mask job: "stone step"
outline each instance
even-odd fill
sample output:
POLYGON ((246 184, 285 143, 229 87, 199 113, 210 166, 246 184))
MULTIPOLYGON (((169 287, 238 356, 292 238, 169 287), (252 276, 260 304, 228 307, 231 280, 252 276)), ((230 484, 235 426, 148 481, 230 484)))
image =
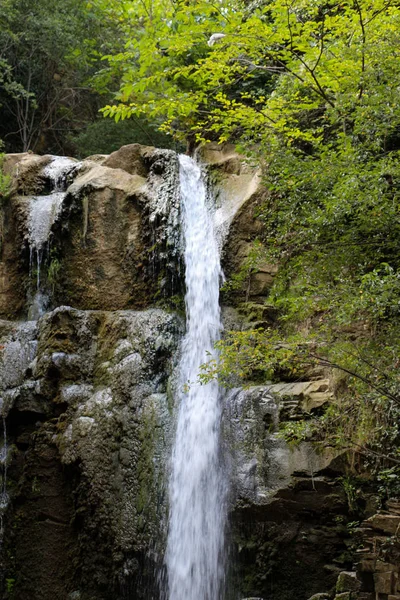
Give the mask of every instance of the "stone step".
POLYGON ((388 534, 393 535, 399 530, 400 522, 400 515, 395 515, 378 513, 367 519, 364 523, 368 525, 374 529, 374 530, 378 530, 388 534))

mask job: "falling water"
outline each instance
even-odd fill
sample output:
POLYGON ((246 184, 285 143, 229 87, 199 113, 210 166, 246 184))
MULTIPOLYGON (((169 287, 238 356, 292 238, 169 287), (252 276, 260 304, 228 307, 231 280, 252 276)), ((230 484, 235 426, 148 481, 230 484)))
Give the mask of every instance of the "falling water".
POLYGON ((28 221, 30 256, 30 271, 32 272, 34 257, 36 258, 36 292, 31 304, 29 311, 29 319, 35 320, 44 314, 48 298, 40 289, 40 277, 43 257, 47 249, 47 255, 49 252, 48 243, 51 229, 62 207, 63 201, 66 195, 65 186, 65 179, 68 172, 78 163, 66 157, 55 156, 47 166, 43 169, 43 173, 50 181, 53 189, 50 194, 46 195, 35 196, 30 199, 28 221))
POLYGON ((33 256, 36 255, 37 277, 37 289, 39 289, 40 283, 40 272, 44 249, 48 241, 51 228, 55 220, 61 209, 64 198, 66 194, 64 187, 64 180, 67 173, 76 164, 75 161, 65 157, 53 157, 52 161, 43 169, 43 174, 49 178, 53 187, 51 193, 47 195, 35 196, 30 199, 28 223, 31 267, 33 262, 33 256))
POLYGON ((172 457, 172 468, 170 486, 170 518, 166 556, 169 590, 169 600, 217 600, 222 598, 224 570, 223 558, 225 519, 225 485, 220 463, 219 431, 221 414, 218 384, 214 381, 202 386, 197 382, 200 366, 216 354, 214 348, 220 332, 219 283, 221 272, 218 248, 213 228, 212 217, 206 205, 206 192, 200 169, 193 160, 186 156, 180 156, 180 178, 183 234, 185 246, 187 332, 183 341, 180 369, 180 403, 175 442, 172 457))

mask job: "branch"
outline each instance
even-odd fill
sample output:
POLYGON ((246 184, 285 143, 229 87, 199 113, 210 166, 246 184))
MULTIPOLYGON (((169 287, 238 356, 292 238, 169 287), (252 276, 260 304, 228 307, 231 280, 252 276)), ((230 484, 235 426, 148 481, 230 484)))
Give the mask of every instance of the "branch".
POLYGON ((382 459, 388 460, 396 464, 400 465, 400 460, 394 458, 386 454, 382 454, 370 449, 366 448, 366 447, 351 441, 351 445, 356 447, 358 448, 360 453, 362 454, 369 455, 369 454, 382 459))
POLYGON ((359 21, 362 33, 362 37, 361 60, 361 77, 359 93, 358 97, 360 101, 363 95, 364 89, 364 85, 363 80, 365 72, 365 55, 366 33, 365 26, 360 5, 358 0, 354 0, 359 19, 359 21))
MULTIPOLYGON (((311 83, 310 88, 324 99, 332 108, 335 108, 335 104, 329 98, 316 77, 314 72, 317 65, 319 63, 320 57, 319 58, 316 65, 312 69, 294 49, 293 34, 291 25, 290 20, 290 15, 289 6, 290 5, 286 4, 287 10, 287 25, 289 33, 290 41, 290 50, 292 54, 304 67, 310 74, 316 86, 316 89, 311 83)), ((289 72, 297 77, 304 83, 306 83, 305 80, 299 77, 293 72, 286 67, 289 72)))
POLYGON ((379 10, 378 10, 374 12, 370 19, 365 22, 365 25, 367 25, 388 8, 393 4, 392 0, 390 0, 379 10))
POLYGON ((312 72, 314 73, 320 61, 323 54, 324 48, 324 33, 325 19, 325 15, 322 23, 321 38, 321 45, 319 55, 315 64, 313 68, 312 67, 312 72))
POLYGON ((364 382, 370 387, 381 394, 385 397, 392 400, 396 405, 400 406, 400 399, 385 388, 383 388, 373 383, 370 379, 343 366, 338 364, 331 361, 327 358, 324 358, 310 352, 309 355, 316 360, 317 360, 319 365, 338 369, 339 370, 348 374, 364 382))

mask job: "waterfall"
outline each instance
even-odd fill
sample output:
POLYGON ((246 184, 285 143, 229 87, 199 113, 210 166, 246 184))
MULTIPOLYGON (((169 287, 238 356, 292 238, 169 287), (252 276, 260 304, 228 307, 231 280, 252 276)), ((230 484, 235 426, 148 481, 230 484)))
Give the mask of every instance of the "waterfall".
POLYGON ((66 157, 53 157, 52 161, 43 170, 43 175, 50 179, 53 188, 50 194, 46 195, 34 196, 30 199, 29 208, 28 226, 29 230, 29 241, 31 256, 31 261, 36 252, 38 273, 37 276, 37 285, 39 288, 40 280, 40 267, 43 250, 48 240, 51 228, 62 207, 62 203, 66 194, 65 189, 64 180, 66 175, 76 164, 76 162, 66 157))
POLYGON ((36 280, 36 293, 31 305, 30 312, 30 319, 36 319, 44 313, 44 306, 46 303, 46 298, 40 291, 40 276, 42 261, 46 246, 48 246, 49 237, 52 226, 61 210, 63 201, 66 195, 65 187, 65 180, 66 176, 71 169, 78 164, 74 161, 66 157, 59 157, 57 156, 52 158, 51 162, 43 169, 43 175, 49 179, 53 188, 50 194, 31 197, 29 203, 28 225, 29 235, 30 259, 30 268, 32 272, 33 258, 36 257, 36 267, 37 271, 36 280))
POLYGON ((204 386, 198 383, 199 366, 215 355, 214 345, 220 333, 219 284, 221 273, 219 253, 211 215, 207 207, 207 196, 200 168, 188 156, 179 156, 182 226, 185 249, 185 259, 187 331, 182 344, 179 380, 179 392, 180 400, 175 441, 172 456, 170 487, 170 514, 166 556, 169 590, 169 600, 217 600, 223 596, 225 508, 226 487, 220 463, 220 448, 219 439, 221 412, 218 383, 214 380, 204 386))

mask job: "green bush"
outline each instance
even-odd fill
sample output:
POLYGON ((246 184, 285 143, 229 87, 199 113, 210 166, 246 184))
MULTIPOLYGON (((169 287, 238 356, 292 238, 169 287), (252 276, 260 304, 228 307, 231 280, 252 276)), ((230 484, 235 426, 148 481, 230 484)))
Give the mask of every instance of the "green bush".
MULTIPOLYGON (((9 176, 4 174, 3 170, 4 154, 0 153, 0 203, 9 195, 10 189, 10 185, 11 181, 9 176)), ((2 148, 2 143, 0 139, 0 152, 2 148)))
POLYGON ((181 150, 181 147, 177 148, 175 142, 171 137, 156 130, 156 128, 143 120, 132 119, 118 122, 108 119, 99 118, 98 120, 88 125, 82 132, 75 136, 71 136, 69 140, 74 150, 74 154, 79 158, 83 158, 95 154, 109 154, 117 150, 124 145, 135 143, 170 149, 176 149, 181 150))

